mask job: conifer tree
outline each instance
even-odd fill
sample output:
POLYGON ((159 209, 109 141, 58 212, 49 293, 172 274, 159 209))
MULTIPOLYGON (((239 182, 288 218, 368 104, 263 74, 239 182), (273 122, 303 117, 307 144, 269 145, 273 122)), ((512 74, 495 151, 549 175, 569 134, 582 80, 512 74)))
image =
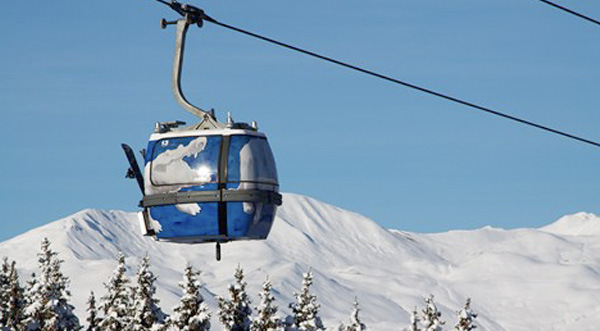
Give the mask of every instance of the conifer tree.
POLYGON ((0 268, 0 330, 16 330, 22 328, 24 303, 23 290, 19 283, 17 270, 16 269, 16 261, 9 262, 8 258, 5 257, 0 268))
POLYGON ((426 307, 422 311, 423 315, 422 322, 425 327, 425 331, 441 331, 443 327, 440 327, 446 323, 441 320, 441 312, 439 312, 434 302, 434 297, 431 293, 430 297, 425 299, 426 307))
POLYGON ((93 291, 91 291, 87 302, 88 306, 86 310, 87 310, 87 319, 88 325, 86 329, 86 331, 100 331, 99 324, 101 320, 100 318, 99 318, 97 309, 95 296, 93 291))
POLYGON ((74 307, 70 304, 68 300, 71 295, 68 289, 69 279, 61 272, 61 266, 64 261, 57 258, 58 254, 50 249, 50 241, 46 238, 44 238, 41 245, 41 251, 38 255, 38 263, 40 271, 40 275, 38 279, 31 282, 28 294, 28 305, 25 310, 25 325, 28 330, 40 330, 44 331, 49 330, 55 331, 64 330, 75 330, 80 327, 78 318, 73 313, 74 307))
POLYGON ((351 320, 349 325, 345 326, 343 330, 346 331, 363 331, 367 329, 365 324, 363 324, 359 317, 360 307, 358 303, 357 298, 355 298, 354 305, 354 309, 351 316, 351 320))
POLYGON ((411 324, 408 329, 408 331, 421 331, 421 330, 418 325, 420 321, 418 314, 418 313, 416 306, 411 314, 411 324))
POLYGON ((46 308, 46 304, 48 301, 45 284, 49 270, 47 266, 50 264, 48 260, 54 255, 47 248, 45 240, 42 243, 42 253, 38 253, 38 264, 41 271, 38 277, 34 272, 31 279, 28 283, 26 294, 26 302, 24 326, 28 330, 43 330, 46 326, 50 318, 49 313, 46 308))
POLYGON ((199 279, 200 272, 194 270, 192 266, 188 264, 185 269, 184 276, 184 281, 179 284, 183 291, 183 295, 180 300, 179 304, 173 309, 174 313, 169 319, 169 325, 177 330, 186 331, 201 331, 210 330, 211 325, 210 320, 211 315, 208 311, 208 308, 204 301, 204 299, 200 292, 201 286, 199 279))
POLYGON ((283 323, 277 315, 278 307, 274 304, 275 298, 272 294, 272 283, 267 279, 263 284, 261 293, 259 293, 260 303, 256 308, 257 314, 253 319, 251 326, 251 330, 256 331, 274 331, 283 330, 283 323))
POLYGON ((27 283, 26 288, 24 292, 24 310, 23 325, 24 329, 29 330, 35 330, 37 325, 35 321, 35 317, 39 310, 40 305, 39 301, 42 299, 38 298, 38 288, 39 286, 36 274, 32 272, 30 279, 27 283))
POLYGON ((9 311, 8 304, 10 281, 9 279, 10 275, 10 264, 7 257, 4 257, 2 264, 0 267, 0 328, 5 327, 7 323, 8 319, 9 311))
POLYGON ((9 283, 7 303, 8 307, 8 316, 5 326, 9 329, 18 330, 23 328, 24 310, 25 303, 24 296, 24 289, 20 285, 15 260, 11 264, 9 275, 9 283))
POLYGON ((219 312, 219 318, 226 330, 235 331, 247 331, 250 329, 251 321, 250 317, 252 312, 250 305, 250 300, 246 292, 246 287, 247 283, 244 280, 243 269, 238 265, 235 274, 235 283, 229 285, 228 289, 230 298, 226 299, 222 297, 217 297, 219 312))
POLYGON ((311 270, 303 275, 303 285, 300 293, 293 293, 296 298, 296 302, 289 305, 292 310, 293 315, 287 317, 286 321, 287 327, 286 329, 292 331, 303 331, 324 330, 324 328, 318 313, 320 305, 316 303, 317 297, 309 291, 313 283, 313 276, 311 270))
POLYGON ((133 331, 138 331, 149 330, 153 328, 164 324, 166 316, 158 305, 159 301, 155 296, 156 288, 154 284, 157 278, 149 269, 149 258, 147 254, 141 261, 136 278, 136 286, 132 289, 133 303, 133 315, 129 329, 133 331))
POLYGON ((457 313, 458 317, 458 322, 455 326, 455 331, 470 331, 478 327, 473 324, 473 320, 477 317, 477 314, 472 311, 470 307, 471 300, 472 299, 468 298, 463 309, 462 309, 457 313))
POLYGON ((111 277, 104 285, 107 290, 107 294, 101 298, 102 304, 103 318, 99 325, 101 330, 110 331, 115 331, 126 330, 131 323, 131 311, 130 290, 128 286, 130 281, 126 275, 125 256, 120 252, 117 258, 118 264, 111 277))

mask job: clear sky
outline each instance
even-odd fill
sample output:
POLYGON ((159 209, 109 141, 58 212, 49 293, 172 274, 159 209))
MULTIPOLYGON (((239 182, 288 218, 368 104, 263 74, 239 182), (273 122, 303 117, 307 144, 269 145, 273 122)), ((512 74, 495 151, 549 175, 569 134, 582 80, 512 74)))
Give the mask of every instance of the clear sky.
MULTIPOLYGON (((304 194, 372 218, 384 226, 411 231, 430 232, 490 226, 508 228, 541 226, 563 215, 580 211, 600 213, 599 180, 600 150, 491 116, 307 57, 208 24, 202 29, 190 28, 183 86, 189 99, 203 108, 215 108, 221 120, 229 110, 237 121, 256 121, 268 136, 276 156, 282 191, 304 194)), ((176 105, 169 88, 175 29, 160 30, 160 18, 176 19, 175 12, 150 0, 72 1, 5 1, 0 1, 0 103, 2 148, 0 198, 0 241, 85 208, 135 210, 140 197, 135 182, 124 178, 127 165, 119 144, 128 141, 136 150, 143 148, 155 122, 173 120, 196 121, 176 105)), ((210 1, 193 2, 221 21, 247 29, 427 87, 596 140, 600 140, 600 28, 534 0, 492 0, 272 1, 210 1)), ((562 1, 566 5, 600 19, 600 1, 562 1)))

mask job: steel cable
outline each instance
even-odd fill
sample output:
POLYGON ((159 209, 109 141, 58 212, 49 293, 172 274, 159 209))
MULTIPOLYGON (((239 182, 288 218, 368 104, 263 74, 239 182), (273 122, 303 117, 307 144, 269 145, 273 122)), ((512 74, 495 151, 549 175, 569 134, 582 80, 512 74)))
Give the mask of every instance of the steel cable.
POLYGON ((537 0, 539 1, 563 11, 576 16, 583 19, 598 25, 600 25, 600 21, 594 19, 588 16, 582 14, 570 9, 560 5, 547 0, 537 0))
POLYGON ((369 75, 394 83, 413 89, 466 106, 475 109, 510 120, 539 129, 571 139, 597 147, 600 147, 600 143, 546 126, 539 124, 486 107, 445 94, 401 80, 397 79, 369 70, 313 52, 263 36, 237 27, 221 22, 209 17, 205 17, 206 21, 231 30, 298 52, 363 73, 369 75))

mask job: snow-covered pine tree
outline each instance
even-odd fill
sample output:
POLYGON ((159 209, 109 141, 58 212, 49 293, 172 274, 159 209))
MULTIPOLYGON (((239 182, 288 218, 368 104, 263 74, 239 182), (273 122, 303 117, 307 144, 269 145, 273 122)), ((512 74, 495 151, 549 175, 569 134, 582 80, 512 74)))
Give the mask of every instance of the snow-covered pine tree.
POLYGON ((251 321, 251 315, 252 311, 250 305, 250 300, 246 292, 246 287, 247 283, 244 280, 243 269, 238 265, 234 276, 235 278, 235 283, 229 285, 228 289, 230 298, 226 299, 222 297, 217 297, 219 312, 219 318, 226 330, 235 331, 246 331, 250 329, 251 321))
POLYGON ((0 272, 0 330, 16 330, 20 328, 23 317, 23 308, 24 304, 23 299, 23 290, 19 284, 15 261, 9 262, 8 258, 4 256, 0 272))
POLYGON ((441 331, 443 327, 440 327, 446 323, 441 319, 441 312, 439 312, 434 302, 434 295, 431 293, 430 297, 425 299, 426 307, 422 311, 423 315, 422 322, 425 327, 424 331, 441 331))
POLYGON ((318 313, 320 306, 317 302, 317 297, 309 291, 313 283, 313 276, 311 270, 303 275, 303 285, 300 293, 293 293, 296 298, 296 302, 289 305, 292 310, 293 315, 286 317, 286 330, 293 331, 304 331, 323 330, 325 329, 319 316, 318 313))
POLYGON ((470 307, 471 301, 470 297, 466 301, 465 306, 457 313, 458 317, 458 322, 455 326, 455 331, 470 331, 478 327, 473 324, 473 319, 477 318, 477 314, 472 311, 470 307))
POLYGON ((3 261, 0 267, 0 329, 6 326, 8 320, 9 310, 8 305, 8 301, 10 282, 9 278, 10 274, 10 264, 7 257, 3 257, 3 261))
POLYGON ((36 321, 36 315, 38 315, 41 308, 41 305, 39 295, 39 286, 37 277, 35 273, 32 273, 30 279, 27 283, 26 288, 24 294, 24 307, 23 328, 26 330, 34 330, 39 329, 38 325, 36 321))
POLYGON ((81 327, 79 321, 73 311, 75 307, 69 303, 68 299, 72 296, 68 289, 69 279, 61 271, 61 265, 64 261, 56 258, 51 264, 50 289, 50 306, 54 311, 54 315, 50 322, 48 330, 56 331, 59 330, 77 330, 81 327))
POLYGON ((108 331, 115 331, 126 330, 130 324, 132 319, 129 283, 129 279, 126 275, 125 256, 120 252, 117 257, 118 264, 108 282, 103 285, 107 290, 107 294, 101 298, 102 302, 101 308, 103 312, 103 318, 99 325, 101 330, 108 331))
POLYGON ((278 331, 283 330, 283 323, 277 315, 278 307, 274 304, 275 298, 271 292, 272 290, 272 285, 268 277, 263 284, 261 293, 259 293, 260 302, 256 309, 257 315, 252 319, 251 330, 256 331, 278 331))
POLYGON ((344 327, 344 331, 363 331, 367 329, 365 324, 361 321, 359 317, 360 307, 357 298, 355 298, 354 303, 354 309, 351 316, 350 323, 350 324, 344 327))
POLYGON ((187 264, 184 274, 184 281, 178 284, 183 289, 183 294, 178 305, 173 310, 173 315, 169 317, 168 322, 169 326, 176 330, 185 331, 201 331, 210 330, 210 319, 211 315, 208 311, 208 308, 204 301, 204 299, 200 292, 201 286, 199 279, 200 272, 193 269, 191 265, 187 264))
POLYGON ((421 331, 421 330, 418 325, 420 320, 418 316, 418 313, 417 308, 416 306, 411 314, 411 323, 407 330, 410 331, 421 331))
POLYGON ((100 331, 99 324, 101 320, 99 316, 98 317, 98 312, 96 304, 96 299, 93 291, 91 291, 87 303, 88 306, 86 310, 87 312, 87 316, 86 320, 88 324, 86 331, 100 331))
POLYGON ((49 240, 44 238, 41 245, 41 251, 38 255, 38 263, 40 271, 40 275, 38 279, 30 283, 32 286, 29 292, 28 305, 25 310, 26 317, 25 321, 25 325, 28 330, 40 330, 44 331, 49 330, 55 331, 62 330, 76 330, 80 327, 78 318, 73 313, 74 307, 70 304, 68 300, 71 295, 68 289, 69 280, 61 271, 62 260, 57 258, 58 253, 51 250, 49 240))
POLYGON ((19 283, 18 273, 16 267, 16 262, 12 261, 10 265, 8 278, 9 280, 8 294, 7 298, 8 314, 4 327, 10 330, 18 330, 23 328, 24 310, 25 303, 24 298, 24 290, 19 283))
POLYGON ((136 285, 132 288, 133 310, 133 314, 129 330, 136 331, 143 331, 157 328, 165 323, 166 314, 161 309, 158 304, 160 300, 155 297, 156 288, 154 284, 157 278, 149 269, 150 264, 148 254, 141 261, 136 278, 136 285))

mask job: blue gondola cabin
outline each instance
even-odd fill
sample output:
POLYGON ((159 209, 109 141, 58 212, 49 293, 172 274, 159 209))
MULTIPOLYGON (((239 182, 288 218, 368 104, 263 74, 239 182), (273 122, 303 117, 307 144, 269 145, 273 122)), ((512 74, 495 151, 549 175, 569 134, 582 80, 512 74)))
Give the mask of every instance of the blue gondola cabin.
POLYGON ((205 242, 224 242, 236 240, 266 239, 273 223, 277 206, 281 204, 281 196, 278 192, 278 181, 274 158, 265 135, 244 123, 235 123, 223 128, 192 127, 178 130, 158 125, 155 133, 151 135, 145 156, 144 179, 145 196, 141 203, 144 209, 141 215, 142 229, 147 235, 154 235, 156 239, 164 241, 194 243, 205 242))

